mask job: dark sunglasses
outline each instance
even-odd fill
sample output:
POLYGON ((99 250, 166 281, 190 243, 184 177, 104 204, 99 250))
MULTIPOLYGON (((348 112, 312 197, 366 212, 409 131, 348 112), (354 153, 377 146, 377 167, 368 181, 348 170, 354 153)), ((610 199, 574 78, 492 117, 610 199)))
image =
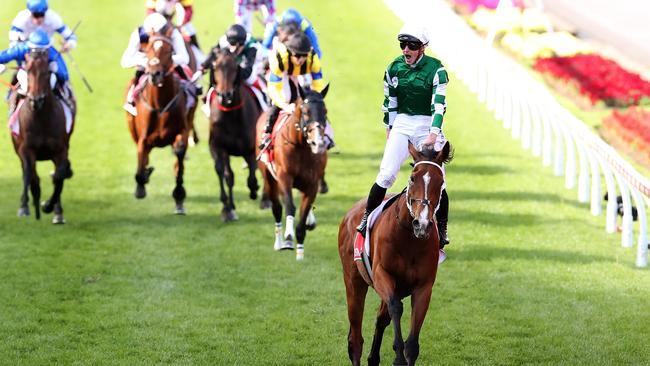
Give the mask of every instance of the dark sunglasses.
POLYGON ((307 54, 305 54, 297 53, 293 55, 297 58, 305 58, 309 55, 307 54))
POLYGON ((403 51, 407 46, 410 50, 414 51, 418 50, 422 47, 422 43, 418 42, 407 41, 405 42, 400 42, 400 47, 403 51))
POLYGON ((41 18, 45 16, 45 13, 41 12, 33 12, 32 15, 34 18, 41 18))

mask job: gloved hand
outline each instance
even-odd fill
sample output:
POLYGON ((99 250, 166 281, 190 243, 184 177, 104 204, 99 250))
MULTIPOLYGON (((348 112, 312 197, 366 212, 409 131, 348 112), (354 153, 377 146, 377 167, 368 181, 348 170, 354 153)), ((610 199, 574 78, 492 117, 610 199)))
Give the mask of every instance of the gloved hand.
POLYGON ((76 41, 74 40, 67 40, 63 45, 61 51, 61 53, 65 53, 76 47, 76 41))

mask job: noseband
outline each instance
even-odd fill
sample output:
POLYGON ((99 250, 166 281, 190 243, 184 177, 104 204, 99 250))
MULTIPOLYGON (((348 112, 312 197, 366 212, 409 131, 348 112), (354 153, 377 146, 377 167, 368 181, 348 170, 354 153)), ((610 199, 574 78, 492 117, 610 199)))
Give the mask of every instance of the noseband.
MULTIPOLYGON (((423 199, 415 198, 411 198, 409 190, 410 184, 406 188, 406 204, 409 214, 413 220, 417 218, 413 212, 412 206, 413 202, 418 203, 426 206, 430 209, 432 209, 431 202, 428 198, 428 193, 425 189, 425 195, 423 199)), ((421 161, 414 164, 413 168, 414 168, 421 164, 425 164, 432 165, 438 168, 444 176, 444 171, 442 167, 438 164, 434 162, 428 161, 421 161)), ((435 210, 432 211, 435 212, 435 210)))

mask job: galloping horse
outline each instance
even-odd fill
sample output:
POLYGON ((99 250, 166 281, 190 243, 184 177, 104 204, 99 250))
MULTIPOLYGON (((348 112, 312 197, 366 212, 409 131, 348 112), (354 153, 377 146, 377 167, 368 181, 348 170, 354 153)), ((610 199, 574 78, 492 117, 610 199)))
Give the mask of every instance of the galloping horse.
MULTIPOLYGON (((25 68, 28 74, 27 97, 19 112, 19 134, 12 134, 12 141, 16 152, 21 160, 23 172, 23 189, 18 216, 26 216, 30 214, 28 206, 28 187, 31 191, 36 219, 40 219, 39 203, 40 199, 40 180, 36 170, 36 161, 51 160, 55 166, 55 170, 52 176, 54 187, 51 197, 41 205, 44 213, 55 212, 51 223, 58 224, 65 223, 61 201, 61 195, 65 179, 72 176, 71 166, 68 157, 69 141, 72 131, 66 133, 66 120, 65 113, 60 101, 55 96, 50 86, 50 71, 47 51, 33 51, 25 56, 26 60, 25 68)), ((76 107, 72 99, 71 111, 73 120, 76 107)))
POLYGON ((365 200, 358 202, 347 213, 339 227, 339 252, 342 264, 347 297, 348 315, 350 326, 348 338, 348 353, 353 365, 360 365, 363 344, 362 323, 365 299, 369 285, 373 286, 382 300, 377 315, 375 332, 368 361, 368 365, 379 365, 381 344, 385 328, 393 321, 395 337, 393 345, 396 355, 393 365, 414 365, 419 353, 419 335, 429 304, 433 285, 436 277, 439 255, 439 238, 434 220, 444 182, 443 164, 451 160, 450 145, 448 141, 441 151, 434 156, 432 149, 428 154, 419 153, 410 145, 409 149, 415 161, 406 189, 392 205, 384 210, 371 229, 370 246, 371 275, 361 272, 354 260, 354 242, 356 234, 356 226, 360 220, 366 204, 365 200), (412 308, 410 332, 405 344, 401 334, 402 299, 410 295, 412 308), (369 283, 363 277, 369 278, 369 283))
MULTIPOLYGON (((316 223, 312 208, 327 161, 326 143, 324 137, 326 110, 324 99, 329 88, 328 84, 321 93, 311 90, 305 90, 298 86, 300 97, 292 114, 284 119, 282 114, 276 124, 275 131, 274 154, 275 172, 269 169, 266 164, 260 161, 259 165, 264 179, 264 196, 271 200, 273 215, 276 221, 274 250, 294 249, 294 236, 297 241, 296 260, 304 259, 304 242, 306 231, 314 228, 316 223), (296 226, 294 235, 294 218, 296 210, 292 195, 292 188, 298 188, 302 193, 300 218, 296 226), (286 211, 286 230, 283 238, 282 231, 282 206, 279 200, 281 195, 286 211)), ((259 118, 257 124, 257 141, 261 139, 267 117, 265 112, 259 118)), ((296 87, 290 82, 292 89, 296 87)))
POLYGON ((175 214, 186 214, 183 204, 186 194, 183 184, 184 160, 186 152, 190 127, 186 105, 186 97, 178 79, 174 74, 174 65, 172 59, 173 46, 170 38, 173 28, 169 27, 164 34, 151 34, 146 50, 148 60, 145 71, 147 76, 146 84, 136 100, 137 117, 127 113, 127 120, 130 132, 137 145, 138 164, 135 179, 137 183, 135 197, 139 199, 146 197, 146 185, 154 167, 148 167, 150 151, 155 147, 163 147, 171 145, 177 158, 175 166, 176 176, 176 185, 172 194, 176 204, 175 214))
POLYGON ((216 95, 210 102, 210 150, 215 163, 215 169, 219 179, 221 194, 220 198, 223 205, 221 216, 222 220, 227 221, 237 220, 232 190, 234 183, 234 174, 230 164, 230 155, 243 156, 249 168, 247 184, 250 191, 249 196, 252 200, 257 198, 258 183, 255 174, 257 167, 255 156, 256 141, 255 136, 255 124, 261 112, 254 97, 240 79, 238 67, 235 57, 228 49, 220 49, 213 64, 214 71, 213 75, 216 95), (228 193, 224 188, 224 177, 228 186, 228 193))

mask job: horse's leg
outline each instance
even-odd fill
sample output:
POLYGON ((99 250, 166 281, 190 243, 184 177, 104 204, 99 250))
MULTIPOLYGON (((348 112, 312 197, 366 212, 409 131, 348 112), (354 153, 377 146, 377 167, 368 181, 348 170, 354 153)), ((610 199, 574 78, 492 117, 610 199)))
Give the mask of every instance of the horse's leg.
POLYGON ((387 305, 389 315, 394 327, 394 339, 393 346, 396 356, 393 365, 407 365, 404 355, 404 343, 401 331, 401 317, 403 313, 403 305, 401 300, 395 293, 395 282, 393 278, 385 272, 379 265, 375 272, 375 278, 374 282, 376 291, 387 305))
POLYGON ((29 188, 32 181, 32 177, 34 170, 32 167, 32 159, 24 154, 20 155, 21 160, 23 173, 23 190, 21 196, 21 204, 18 211, 18 217, 24 217, 29 216, 30 213, 28 204, 29 200, 29 188))
POLYGON ((296 238, 297 242, 296 249, 296 260, 304 260, 304 242, 306 235, 306 222, 308 217, 311 213, 312 206, 317 192, 313 191, 315 192, 303 193, 301 202, 300 215, 300 219, 296 227, 296 238))
POLYGON ((65 222, 62 209, 60 202, 65 178, 70 170, 70 163, 67 157, 67 151, 54 159, 53 160, 56 168, 54 173, 52 176, 52 180, 54 187, 52 195, 42 206, 43 212, 50 213, 56 208, 56 211, 52 221, 53 224, 62 224, 65 222))
POLYGON ((224 187, 225 171, 225 161, 224 157, 225 153, 222 149, 216 149, 215 147, 213 154, 215 161, 214 169, 217 174, 219 180, 220 188, 220 200, 223 206, 222 208, 221 217, 222 221, 227 221, 228 201, 228 197, 226 191, 224 187))
POLYGON ((177 135, 176 140, 173 146, 174 153, 178 159, 175 164, 176 184, 172 193, 173 199, 174 197, 176 207, 174 213, 178 215, 185 215, 184 200, 186 196, 186 192, 183 186, 184 164, 184 160, 187 149, 187 137, 182 135, 177 135))
POLYGON ((40 198, 41 194, 40 179, 36 170, 36 160, 34 159, 31 166, 31 178, 30 187, 34 206, 35 210, 35 215, 36 219, 40 219, 40 198))
POLYGON ((137 184, 135 194, 135 198, 142 199, 146 197, 146 191, 145 184, 147 184, 150 176, 153 171, 153 167, 147 167, 149 160, 149 154, 151 151, 151 147, 146 145, 143 137, 138 141, 137 150, 138 165, 136 170, 135 179, 137 184))
POLYGON ((293 183, 293 178, 285 173, 283 173, 278 175, 278 183, 280 195, 282 196, 286 212, 284 243, 281 249, 285 249, 294 250, 294 237, 295 239, 294 222, 296 208, 293 201, 292 191, 293 183))
POLYGON ((361 365, 361 360, 363 344, 362 325, 365 302, 368 286, 358 274, 350 271, 356 271, 356 268, 351 268, 348 271, 344 270, 344 279, 346 287, 346 293, 348 316, 350 327, 348 337, 348 354, 353 366, 357 366, 361 365))
POLYGON ((227 209, 227 221, 235 221, 239 219, 236 213, 236 208, 234 202, 233 187, 235 182, 234 179, 234 173, 231 167, 230 160, 230 156, 226 153, 224 154, 225 170, 225 179, 228 186, 227 209))
POLYGON ((432 290, 432 286, 423 286, 412 294, 411 299, 412 306, 411 323, 411 329, 405 345, 405 355, 409 366, 415 365, 416 360, 419 354, 419 336, 429 305, 432 290))
POLYGON ((247 181, 247 185, 249 189, 249 198, 253 200, 257 199, 257 191, 259 188, 258 182, 256 176, 257 163, 255 157, 254 152, 244 157, 246 162, 248 166, 249 173, 247 181))
POLYGON ((278 251, 282 249, 283 242, 282 229, 282 205, 278 197, 278 184, 267 170, 265 170, 264 187, 264 195, 268 196, 269 203, 271 207, 275 222, 275 233, 274 250, 278 251))
POLYGON ((375 331, 371 348, 370 353, 368 359, 368 366, 375 366, 380 365, 380 350, 384 332, 386 328, 390 323, 391 319, 388 311, 388 307, 386 303, 382 301, 378 310, 376 320, 375 327, 375 331))

